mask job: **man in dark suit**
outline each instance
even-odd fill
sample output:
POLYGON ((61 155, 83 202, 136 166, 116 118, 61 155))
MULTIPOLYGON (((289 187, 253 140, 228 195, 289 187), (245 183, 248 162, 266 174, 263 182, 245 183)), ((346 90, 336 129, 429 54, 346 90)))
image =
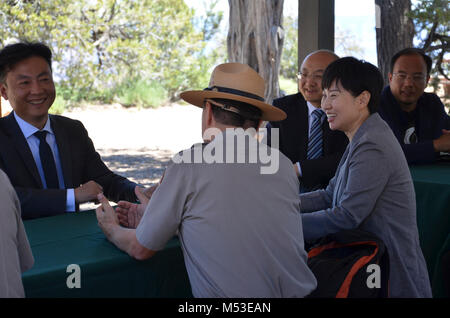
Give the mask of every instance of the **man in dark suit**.
POLYGON ((388 123, 401 145, 409 164, 429 164, 435 162, 440 156, 440 152, 450 152, 450 117, 446 114, 443 104, 437 95, 424 92, 429 80, 432 61, 422 50, 414 48, 406 48, 396 53, 391 60, 389 79, 389 84, 382 92, 379 111, 380 116, 388 123))
POLYGON ((62 116, 49 115, 48 111, 55 99, 55 87, 53 82, 51 64, 51 50, 42 43, 18 43, 7 46, 0 51, 0 90, 2 97, 10 102, 13 112, 6 117, 0 119, 0 168, 7 174, 17 193, 20 201, 23 219, 28 219, 77 211, 80 203, 96 200, 97 195, 102 192, 112 201, 125 200, 136 201, 135 191, 140 191, 135 183, 111 172, 102 161, 82 123, 62 116))
POLYGON ((275 145, 272 139, 271 128, 279 128, 279 149, 284 154, 294 163, 294 167, 300 182, 300 192, 307 192, 326 187, 333 176, 347 144, 348 140, 344 133, 330 130, 325 114, 320 108, 322 96, 322 89, 321 82, 323 72, 329 64, 339 58, 332 51, 320 50, 309 54, 302 63, 299 75, 299 93, 275 99, 273 105, 283 110, 288 115, 285 120, 278 122, 271 122, 267 123, 269 144, 275 145))

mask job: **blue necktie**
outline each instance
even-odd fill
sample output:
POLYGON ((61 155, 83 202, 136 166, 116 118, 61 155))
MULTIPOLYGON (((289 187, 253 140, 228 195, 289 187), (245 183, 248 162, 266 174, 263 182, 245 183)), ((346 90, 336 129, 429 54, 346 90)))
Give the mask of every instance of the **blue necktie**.
POLYGON ((58 189, 59 185, 56 167, 55 161, 50 147, 46 140, 47 131, 38 131, 33 134, 39 139, 39 152, 41 163, 44 173, 46 184, 48 189, 58 189))
POLYGON ((323 145, 322 135, 321 120, 324 113, 321 109, 315 109, 312 113, 312 120, 311 131, 308 143, 307 158, 309 160, 318 158, 322 156, 322 143, 323 145))

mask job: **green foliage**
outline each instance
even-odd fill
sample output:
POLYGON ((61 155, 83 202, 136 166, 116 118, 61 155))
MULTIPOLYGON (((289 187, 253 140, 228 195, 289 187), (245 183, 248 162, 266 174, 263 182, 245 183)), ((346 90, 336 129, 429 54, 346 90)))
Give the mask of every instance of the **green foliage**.
POLYGON ((449 67, 448 63, 444 63, 445 56, 450 50, 450 13, 448 0, 424 0, 414 2, 410 15, 414 22, 416 39, 418 42, 418 46, 424 49, 430 56, 433 60, 434 67, 432 73, 439 73, 448 78, 449 67))
MULTIPOLYGON (((289 16, 283 16, 283 26, 285 33, 282 55, 281 59, 280 76, 296 81, 297 80, 298 64, 298 17, 294 18, 289 16)), ((353 56, 360 57, 364 55, 364 50, 360 45, 354 34, 350 30, 346 29, 336 28, 335 33, 335 52, 340 55, 345 56, 353 56)))
POLYGON ((96 100, 107 102, 114 99, 115 89, 119 84, 123 86, 131 79, 139 78, 143 81, 129 86, 136 92, 127 94, 142 98, 134 102, 145 104, 150 100, 142 94, 145 86, 154 87, 154 83, 159 83, 155 91, 158 95, 157 99, 161 99, 161 88, 165 91, 170 99, 175 99, 180 91, 189 88, 202 88, 207 82, 208 72, 215 60, 214 54, 207 54, 204 49, 205 41, 214 35, 222 18, 222 13, 213 13, 214 3, 208 8, 202 30, 195 30, 193 25, 194 11, 187 6, 183 0, 81 0, 77 1, 65 0, 9 0, 0 2, 0 45, 22 40, 47 42, 54 54, 54 73, 62 98, 67 101, 96 100))
POLYGON ((279 78, 279 82, 280 90, 286 95, 294 94, 298 92, 298 85, 297 81, 289 78, 287 78, 280 76, 279 78))
POLYGON ((118 95, 116 98, 118 102, 125 106, 152 107, 156 107, 166 102, 168 98, 166 91, 162 85, 158 82, 153 82, 149 83, 145 81, 141 80, 137 80, 129 82, 118 89, 118 95))
POLYGON ((48 113, 60 115, 61 114, 65 111, 66 111, 68 107, 70 104, 70 102, 64 99, 62 96, 58 95, 57 95, 53 104, 48 113))
POLYGON ((348 29, 342 29, 336 26, 335 33, 335 53, 342 57, 347 56, 353 56, 358 58, 362 58, 365 54, 364 49, 360 46, 360 42, 352 31, 348 29))
POLYGON ((223 18, 223 11, 214 12, 217 5, 219 1, 217 0, 202 0, 202 6, 206 9, 203 17, 195 19, 196 24, 201 26, 201 30, 203 33, 203 41, 209 41, 213 39, 217 33, 217 31, 223 18))
MULTIPOLYGON (((285 34, 281 59, 280 68, 280 77, 284 77, 296 81, 297 78, 298 66, 298 18, 293 18, 289 16, 283 16, 283 26, 285 34)), ((281 86, 281 80, 280 83, 281 86)))

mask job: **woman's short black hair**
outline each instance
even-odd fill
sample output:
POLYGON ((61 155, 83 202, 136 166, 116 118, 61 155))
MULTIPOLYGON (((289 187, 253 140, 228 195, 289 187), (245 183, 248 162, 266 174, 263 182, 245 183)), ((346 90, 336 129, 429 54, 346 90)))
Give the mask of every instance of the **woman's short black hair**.
POLYGON ((36 56, 41 57, 49 64, 50 70, 52 69, 51 65, 52 53, 49 47, 42 43, 38 42, 21 42, 19 43, 11 44, 4 47, 0 52, 0 82, 3 84, 6 78, 6 74, 13 68, 15 64, 30 57, 36 56))
POLYGON ((378 68, 372 64, 363 60, 359 60, 353 57, 345 57, 334 61, 328 65, 324 72, 322 80, 322 89, 329 89, 333 82, 339 83, 343 88, 351 93, 355 97, 360 95, 364 91, 368 91, 370 94, 370 98, 368 106, 370 114, 377 112, 380 100, 381 92, 383 88, 383 78, 378 68))

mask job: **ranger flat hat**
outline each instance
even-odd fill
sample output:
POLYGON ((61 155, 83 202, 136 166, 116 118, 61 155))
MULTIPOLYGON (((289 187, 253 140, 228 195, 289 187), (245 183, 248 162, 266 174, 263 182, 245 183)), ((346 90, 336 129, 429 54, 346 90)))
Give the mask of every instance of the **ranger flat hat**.
POLYGON ((181 92, 180 97, 187 102, 198 107, 203 107, 205 99, 212 99, 216 98, 223 99, 234 100, 246 103, 256 107, 261 110, 262 114, 261 120, 274 121, 284 120, 287 116, 285 112, 278 108, 264 102, 265 83, 263 78, 254 70, 246 64, 236 63, 226 63, 216 66, 212 73, 209 86, 203 90, 196 90, 181 92))

